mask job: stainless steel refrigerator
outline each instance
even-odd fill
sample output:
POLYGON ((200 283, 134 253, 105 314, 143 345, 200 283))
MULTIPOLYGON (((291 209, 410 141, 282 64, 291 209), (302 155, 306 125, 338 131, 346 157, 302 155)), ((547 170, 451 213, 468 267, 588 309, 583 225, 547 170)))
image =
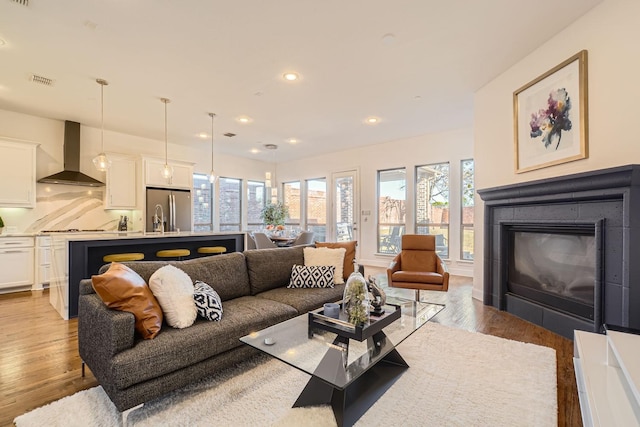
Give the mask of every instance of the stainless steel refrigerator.
POLYGON ((146 232, 154 231, 154 215, 164 215, 164 231, 191 231, 192 216, 191 218, 192 207, 191 192, 188 190, 178 190, 147 187, 146 194, 146 232))

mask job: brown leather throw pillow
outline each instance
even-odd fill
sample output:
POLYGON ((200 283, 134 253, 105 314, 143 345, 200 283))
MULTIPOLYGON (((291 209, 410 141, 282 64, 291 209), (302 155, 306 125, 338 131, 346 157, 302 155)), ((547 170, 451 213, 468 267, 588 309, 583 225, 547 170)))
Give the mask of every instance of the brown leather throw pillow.
POLYGON ((152 339, 159 333, 163 319, 163 314, 161 308, 144 279, 130 268, 122 264, 114 262, 104 274, 91 276, 93 287, 97 293, 108 307, 117 310, 131 312, 135 318, 135 327, 144 339, 152 339))
POLYGON ((316 240, 315 245, 317 247, 325 247, 333 249, 342 248, 346 249, 343 266, 343 277, 345 281, 348 279, 350 274, 354 272, 354 266, 353 262, 356 257, 356 251, 357 241, 335 242, 317 242, 316 240))

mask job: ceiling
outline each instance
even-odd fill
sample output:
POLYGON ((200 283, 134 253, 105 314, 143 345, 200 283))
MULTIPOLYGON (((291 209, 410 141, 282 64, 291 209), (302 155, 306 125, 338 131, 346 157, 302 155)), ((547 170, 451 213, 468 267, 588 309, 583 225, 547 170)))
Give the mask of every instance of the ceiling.
POLYGON ((54 119, 77 121, 88 126, 100 127, 100 87, 95 80, 101 77, 109 82, 104 91, 105 129, 153 139, 150 145, 164 142, 164 106, 159 98, 168 97, 169 142, 210 147, 211 112, 217 113, 214 126, 215 152, 265 160, 273 158, 263 144, 278 144, 278 162, 435 132, 472 126, 473 93, 595 6, 602 0, 444 0, 286 0, 188 1, 166 0, 0 0, 0 100, 0 108, 54 119), (33 73, 53 80, 52 87, 31 82, 33 73), (287 83, 282 75, 291 71, 299 73, 300 80, 287 83), (366 117, 380 117, 378 125, 365 124, 366 117), (253 119, 248 125, 237 122, 240 115, 253 119), (236 133, 235 137, 222 136, 226 132, 236 133), (300 141, 292 145, 287 139, 294 138, 300 141))

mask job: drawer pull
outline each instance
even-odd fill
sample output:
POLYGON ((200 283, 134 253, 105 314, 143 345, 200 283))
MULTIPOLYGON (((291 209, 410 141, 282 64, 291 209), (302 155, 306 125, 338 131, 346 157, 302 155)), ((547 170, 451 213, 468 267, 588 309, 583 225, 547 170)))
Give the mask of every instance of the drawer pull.
POLYGON ((3 245, 18 245, 23 244, 23 245, 27 243, 21 242, 4 242, 3 245))
POLYGON ((25 253, 28 251, 20 250, 8 250, 0 252, 0 254, 5 254, 18 253, 25 253))

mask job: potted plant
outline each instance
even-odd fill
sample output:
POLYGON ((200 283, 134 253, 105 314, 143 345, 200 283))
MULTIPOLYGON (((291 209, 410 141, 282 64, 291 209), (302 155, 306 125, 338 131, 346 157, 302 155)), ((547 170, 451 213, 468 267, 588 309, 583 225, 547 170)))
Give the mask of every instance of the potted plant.
POLYGON ((274 228, 277 226, 284 226, 286 216, 288 215, 288 209, 285 205, 278 201, 274 203, 269 203, 265 205, 261 212, 260 217, 266 226, 273 226, 270 228, 274 228))
POLYGON ((0 215, 0 234, 2 234, 4 226, 4 223, 2 218, 0 215))

